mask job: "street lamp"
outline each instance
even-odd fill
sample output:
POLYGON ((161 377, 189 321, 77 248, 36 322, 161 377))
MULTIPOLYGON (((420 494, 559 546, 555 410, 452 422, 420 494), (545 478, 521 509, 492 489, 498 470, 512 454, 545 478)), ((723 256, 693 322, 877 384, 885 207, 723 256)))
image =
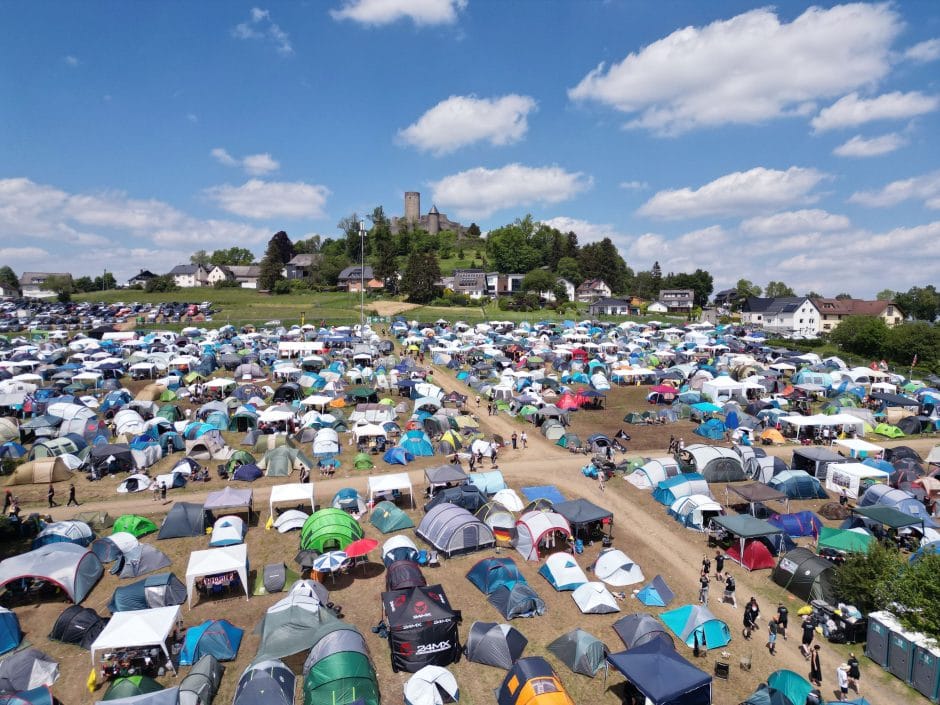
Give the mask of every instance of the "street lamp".
POLYGON ((366 229, 364 221, 359 221, 360 248, 360 337, 364 337, 364 250, 364 243, 366 235, 366 229))

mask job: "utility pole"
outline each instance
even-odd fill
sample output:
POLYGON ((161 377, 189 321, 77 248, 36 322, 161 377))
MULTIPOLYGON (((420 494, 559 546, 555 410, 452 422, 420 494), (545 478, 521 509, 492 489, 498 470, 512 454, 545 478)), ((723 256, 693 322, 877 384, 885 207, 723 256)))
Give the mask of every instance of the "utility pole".
POLYGON ((364 221, 359 221, 360 247, 360 337, 363 337, 364 323, 364 242, 366 234, 366 230, 364 221))

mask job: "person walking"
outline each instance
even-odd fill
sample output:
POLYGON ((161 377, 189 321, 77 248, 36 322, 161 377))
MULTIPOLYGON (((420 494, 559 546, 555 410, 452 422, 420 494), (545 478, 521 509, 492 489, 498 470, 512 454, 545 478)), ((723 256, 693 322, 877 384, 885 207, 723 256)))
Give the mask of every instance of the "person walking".
POLYGON ((776 618, 769 620, 768 627, 768 638, 767 647, 770 654, 775 656, 776 642, 778 631, 778 624, 776 618))
POLYGON ((810 666, 809 679, 812 684, 818 687, 822 687, 822 670, 820 658, 820 644, 815 644, 810 655, 810 666))
POLYGON ((514 430, 511 436, 511 441, 513 450, 517 450, 518 446, 518 438, 517 434, 514 430))
POLYGON ((76 489, 74 483, 70 483, 68 497, 67 506, 79 506, 76 497, 76 489))
POLYGON ((808 660, 811 654, 813 642, 815 635, 815 626, 809 616, 805 616, 802 625, 802 634, 800 650, 805 659, 808 660))
POLYGON ((47 494, 48 504, 49 508, 59 506, 55 499, 55 492, 53 484, 50 482, 48 486, 47 494))
POLYGON ((752 597, 746 606, 746 611, 749 611, 751 615, 751 622, 756 626, 759 618, 760 612, 759 606, 755 597, 752 597))
POLYGON ((861 696, 859 688, 860 676, 860 665, 858 660, 853 652, 850 652, 848 662, 847 660, 848 670, 847 674, 848 682, 848 687, 851 687, 859 697, 861 696))
POLYGON ((598 471, 598 483, 599 489, 602 493, 605 492, 606 487, 605 486, 605 473, 602 471, 598 471))
POLYGON ((160 482, 160 490, 161 500, 164 504, 166 501, 167 491, 167 487, 165 482, 160 482))
POLYGON ((722 575, 724 571, 725 556, 721 552, 720 550, 716 550, 715 556, 714 558, 716 570, 715 575, 715 579, 720 582, 721 582, 723 578, 722 575))
POLYGON ((469 455, 469 470, 471 473, 476 471, 476 458, 475 454, 471 452, 469 455))
POLYGON ((707 576, 710 572, 711 562, 707 555, 708 554, 703 554, 702 565, 701 572, 703 576, 707 576))
POLYGON ((13 496, 11 491, 8 488, 5 492, 4 497, 3 514, 6 515, 8 510, 12 504, 13 500, 13 496))
POLYGON ((491 402, 487 402, 487 410, 488 416, 492 416, 492 410, 493 406, 491 402))
POLYGON ((777 614, 776 616, 778 624, 778 631, 785 641, 787 640, 787 636, 786 632, 788 624, 788 608, 782 603, 778 603, 777 614))
POLYGON ((844 663, 838 666, 836 670, 837 681, 839 689, 838 698, 839 701, 846 701, 848 692, 849 680, 848 672, 849 668, 848 664, 844 663))
POLYGON ((839 499, 839 505, 845 507, 848 503, 848 497, 846 489, 842 488, 839 499))
POLYGON ((744 610, 742 635, 745 640, 750 640, 752 632, 756 626, 753 620, 749 605, 747 605, 744 610))
POLYGON ((520 436, 520 440, 522 445, 522 448, 525 449, 527 448, 527 435, 525 431, 523 431, 520 436))
POLYGON ((730 600, 734 608, 737 609, 736 596, 736 584, 733 576, 728 572, 725 573, 725 585, 724 602, 730 600))
POLYGON ((699 600, 701 604, 707 606, 710 581, 707 573, 703 573, 700 577, 700 583, 699 600))
POLYGON ((160 490, 158 483, 154 483, 152 487, 152 501, 155 502, 159 500, 160 490))

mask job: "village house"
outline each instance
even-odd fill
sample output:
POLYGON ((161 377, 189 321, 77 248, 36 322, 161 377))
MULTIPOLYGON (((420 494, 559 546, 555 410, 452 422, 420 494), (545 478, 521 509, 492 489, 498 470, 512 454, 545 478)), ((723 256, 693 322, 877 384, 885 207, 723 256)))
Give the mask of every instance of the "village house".
POLYGON ((192 288, 206 286, 209 272, 201 265, 185 264, 176 266, 167 274, 173 278, 176 286, 183 288, 192 288))
POLYGON ((820 313, 821 319, 820 331, 828 333, 835 329, 842 321, 851 316, 874 316, 882 319, 888 327, 893 327, 903 322, 904 314, 894 301, 888 301, 853 299, 835 299, 819 297, 812 299, 820 313))
POLYGON ((601 279, 588 279, 576 288, 576 300, 583 303, 590 303, 598 300, 602 298, 610 298, 613 292, 609 286, 601 279))
POLYGON ((18 278, 23 297, 32 298, 47 298, 56 296, 55 292, 43 289, 43 285, 50 277, 63 277, 71 279, 71 274, 67 273, 41 272, 25 272, 18 278))
POLYGON ((154 279, 158 276, 149 270, 142 269, 139 273, 130 278, 127 282, 127 286, 132 288, 138 286, 145 287, 150 280, 154 279))
MULTIPOLYGON (((359 291, 360 282, 364 280, 367 284, 374 279, 373 268, 369 265, 362 266, 358 265, 354 265, 346 268, 341 271, 338 278, 338 285, 342 288, 348 291, 359 291)), ((367 286, 367 290, 371 287, 367 286)))
POLYGON ((589 304, 588 311, 590 316, 607 315, 639 315, 639 308, 632 306, 630 300, 617 298, 603 298, 589 304))
POLYGON ((312 278, 322 259, 322 255, 302 253, 294 256, 284 267, 281 274, 288 280, 308 280, 312 278))
POLYGON ((773 298, 748 297, 741 308, 741 320, 744 325, 751 325, 773 332, 797 334, 814 338, 820 332, 820 312, 816 305, 808 297, 781 297, 773 298))
POLYGON ((689 315, 694 307, 694 300, 695 294, 693 289, 664 289, 659 292, 658 301, 664 305, 669 313, 677 313, 685 315, 689 315))

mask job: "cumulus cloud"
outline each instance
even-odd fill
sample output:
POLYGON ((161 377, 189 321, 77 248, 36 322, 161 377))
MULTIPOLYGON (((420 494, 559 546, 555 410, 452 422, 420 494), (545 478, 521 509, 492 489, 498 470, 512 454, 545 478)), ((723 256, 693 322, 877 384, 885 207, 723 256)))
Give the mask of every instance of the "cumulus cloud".
POLYGON ((49 253, 45 250, 40 248, 28 246, 29 247, 0 247, 0 260, 15 262, 25 260, 32 260, 49 257, 49 253))
POLYGON ((905 58, 916 63, 928 63, 940 59, 940 39, 935 38, 921 42, 907 49, 904 53, 905 58))
POLYGON ((214 148, 210 153, 212 157, 221 164, 227 166, 241 168, 250 175, 257 176, 265 175, 280 169, 280 163, 276 160, 268 153, 263 153, 248 155, 243 158, 236 158, 223 148, 214 148))
POLYGON ((486 141, 495 146, 507 145, 522 140, 528 128, 527 115, 536 108, 536 103, 531 97, 513 94, 496 98, 477 98, 473 96, 452 96, 436 105, 423 114, 415 123, 399 131, 398 138, 404 143, 438 155, 446 154, 473 143, 486 141))
POLYGON ((678 134, 695 128, 731 124, 753 124, 788 115, 806 115, 818 100, 841 95, 850 90, 875 83, 888 74, 891 67, 891 45, 902 29, 902 21, 890 4, 853 4, 824 9, 812 7, 790 23, 781 22, 771 8, 758 9, 705 26, 680 29, 609 66, 602 62, 567 93, 572 100, 597 102, 633 116, 627 127, 645 128, 660 134, 678 134))
POLYGON ((258 219, 275 218, 321 218, 325 216, 324 207, 330 191, 324 186, 308 184, 303 182, 270 182, 257 179, 251 179, 240 186, 224 185, 210 188, 205 191, 207 196, 225 211, 248 218, 258 219))
POLYGON ((545 167, 530 167, 515 163, 496 169, 476 168, 460 172, 431 183, 434 202, 449 207, 453 207, 460 217, 473 218, 485 218, 500 210, 537 204, 549 204, 564 201, 589 188, 592 183, 592 179, 580 172, 569 172, 557 166, 545 167))
POLYGON ((741 222, 741 230, 746 233, 768 236, 778 236, 804 232, 827 232, 844 230, 852 226, 849 218, 843 215, 833 214, 821 209, 805 209, 801 210, 781 212, 765 216, 756 216, 741 222))
POLYGON ((286 56, 293 54, 294 50, 288 34, 276 23, 271 19, 269 10, 253 7, 250 11, 248 20, 237 25, 232 29, 232 36, 238 39, 247 40, 257 40, 271 43, 279 54, 286 56))
POLYGON ((557 216, 540 222, 564 233, 575 232, 578 236, 580 243, 599 241, 605 238, 609 238, 616 243, 626 237, 610 224, 601 224, 564 216, 557 216))
POLYGON ((659 219, 681 219, 708 216, 724 216, 741 215, 758 210, 774 209, 813 202, 818 198, 811 193, 817 184, 825 178, 825 174, 811 168, 792 167, 784 171, 758 167, 745 172, 735 172, 721 177, 697 189, 683 188, 658 192, 639 209, 638 214, 659 219))
POLYGON ((822 110, 810 123, 817 132, 840 128, 858 126, 872 121, 905 119, 929 113, 940 107, 940 97, 924 95, 916 90, 908 93, 896 92, 884 94, 871 99, 864 99, 854 92, 845 96, 832 105, 822 110))
POLYGON ((72 55, 66 55, 63 60, 68 66, 72 67, 76 67, 80 64, 80 60, 76 56, 72 55))
POLYGON ((468 0, 345 0, 340 8, 329 11, 334 20, 351 20, 365 25, 380 26, 390 24, 403 19, 409 19, 417 26, 447 25, 457 22, 458 13, 466 8, 468 0))
POLYGON ((849 157, 870 157, 879 156, 893 152, 907 144, 907 140, 898 133, 890 133, 881 136, 870 138, 865 138, 860 135, 856 135, 834 149, 833 153, 838 156, 849 157))
POLYGON ((870 207, 886 207, 893 206, 908 200, 922 200, 925 206, 931 209, 940 209, 940 170, 923 175, 892 182, 878 190, 854 192, 850 197, 848 201, 870 207))
POLYGON ((643 190, 648 189, 649 185, 646 181, 632 180, 630 181, 623 181, 619 183, 619 188, 626 190, 643 190))

